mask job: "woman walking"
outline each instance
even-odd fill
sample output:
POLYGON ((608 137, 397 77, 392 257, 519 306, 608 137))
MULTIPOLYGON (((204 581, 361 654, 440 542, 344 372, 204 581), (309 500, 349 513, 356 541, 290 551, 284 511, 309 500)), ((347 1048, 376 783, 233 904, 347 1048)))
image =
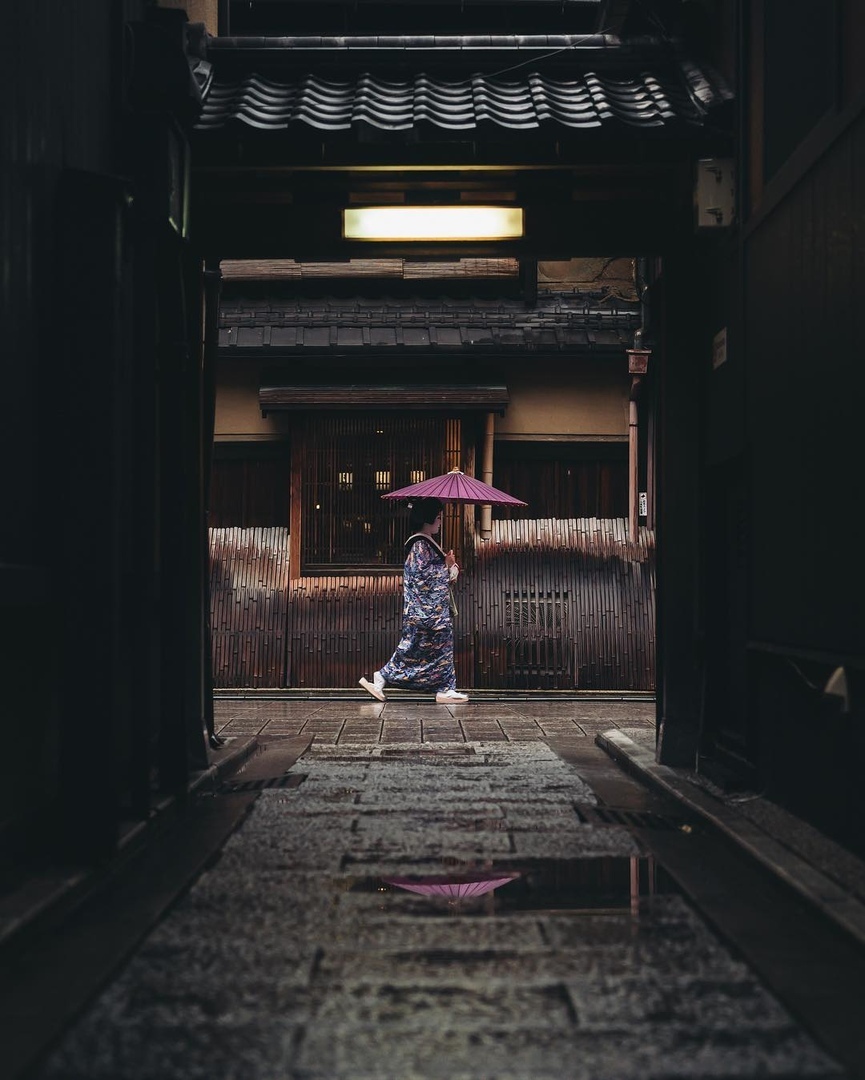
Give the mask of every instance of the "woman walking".
POLYGON ((446 704, 465 703, 468 696, 457 691, 453 657, 454 639, 449 586, 460 574, 452 550, 445 552, 434 538, 441 528, 443 503, 437 499, 419 499, 412 504, 409 522, 412 533, 406 542, 407 555, 404 566, 404 601, 402 631, 398 645, 390 660, 378 671, 374 672, 372 682, 363 677, 358 681, 372 696, 381 701, 386 701, 384 690, 387 685, 408 686, 436 690, 436 703, 446 704))

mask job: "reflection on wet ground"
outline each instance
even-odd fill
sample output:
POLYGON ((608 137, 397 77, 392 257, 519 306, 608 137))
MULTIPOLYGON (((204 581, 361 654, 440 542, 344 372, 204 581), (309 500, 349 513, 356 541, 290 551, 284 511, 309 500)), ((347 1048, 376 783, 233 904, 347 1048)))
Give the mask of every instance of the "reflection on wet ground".
POLYGON ((384 886, 396 887, 415 894, 446 901, 450 905, 456 908, 464 908, 484 896, 491 914, 495 910, 492 893, 503 885, 511 884, 522 875, 518 872, 513 872, 503 877, 504 871, 493 870, 486 872, 480 871, 456 877, 450 875, 434 876, 421 878, 411 877, 399 877, 382 879, 382 884, 378 886, 379 891, 388 891, 384 886))
POLYGON ((54 1080, 190 1080, 326 1080, 454 1080, 620 1080, 681 1077, 697 1080, 760 1076, 840 1078, 843 1074, 676 890, 639 833, 576 812, 596 799, 573 768, 541 743, 475 744, 469 755, 382 755, 379 747, 314 749, 294 767, 307 778, 297 788, 264 790, 216 863, 156 929, 38 1074, 54 1080), (482 891, 473 896, 437 895, 411 886, 466 886, 474 881, 482 891))
POLYGON ((638 919, 646 910, 644 901, 658 894, 675 891, 675 884, 651 855, 578 859, 501 861, 472 868, 456 862, 446 872, 429 875, 418 874, 389 878, 366 877, 354 881, 349 887, 350 892, 376 892, 381 899, 380 910, 387 911, 396 889, 411 892, 420 899, 413 901, 411 913, 417 916, 433 916, 445 914, 500 916, 529 912, 542 913, 567 912, 586 916, 627 912, 638 919))

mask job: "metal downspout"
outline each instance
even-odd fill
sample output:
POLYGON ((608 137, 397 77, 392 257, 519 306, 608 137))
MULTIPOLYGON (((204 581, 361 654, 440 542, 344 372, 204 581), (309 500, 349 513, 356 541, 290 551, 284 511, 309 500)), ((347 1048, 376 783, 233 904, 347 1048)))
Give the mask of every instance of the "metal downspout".
POLYGON ((639 433, 638 422, 638 399, 642 381, 642 377, 638 375, 632 375, 629 399, 629 418, 628 439, 629 455, 628 478, 629 534, 632 540, 637 540, 639 523, 638 508, 638 438, 639 433))

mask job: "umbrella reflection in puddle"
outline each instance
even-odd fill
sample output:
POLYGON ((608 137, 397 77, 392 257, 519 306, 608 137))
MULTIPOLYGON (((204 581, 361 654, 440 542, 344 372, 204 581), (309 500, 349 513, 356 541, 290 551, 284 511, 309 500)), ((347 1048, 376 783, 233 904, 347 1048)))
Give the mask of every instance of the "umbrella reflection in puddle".
POLYGON ((521 876, 520 872, 479 874, 457 878, 450 876, 435 876, 423 878, 411 877, 398 877, 383 879, 385 883, 417 894, 442 898, 452 904, 479 897, 490 893, 502 886, 512 882, 521 876))

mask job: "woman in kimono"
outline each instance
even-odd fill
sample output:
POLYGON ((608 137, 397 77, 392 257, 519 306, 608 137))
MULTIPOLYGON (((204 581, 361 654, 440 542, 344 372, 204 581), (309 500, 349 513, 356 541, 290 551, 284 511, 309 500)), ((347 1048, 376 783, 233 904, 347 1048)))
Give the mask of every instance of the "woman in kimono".
POLYGON ((358 681, 376 700, 385 701, 385 686, 392 685, 436 690, 436 703, 447 704, 465 703, 468 695, 457 692, 453 657, 454 639, 449 587, 459 574, 453 551, 445 552, 433 537, 441 530, 442 504, 438 499, 419 499, 412 505, 409 521, 412 532, 405 544, 407 554, 404 566, 404 600, 402 630, 398 645, 390 660, 379 670, 373 673, 372 682, 363 677, 358 681))

